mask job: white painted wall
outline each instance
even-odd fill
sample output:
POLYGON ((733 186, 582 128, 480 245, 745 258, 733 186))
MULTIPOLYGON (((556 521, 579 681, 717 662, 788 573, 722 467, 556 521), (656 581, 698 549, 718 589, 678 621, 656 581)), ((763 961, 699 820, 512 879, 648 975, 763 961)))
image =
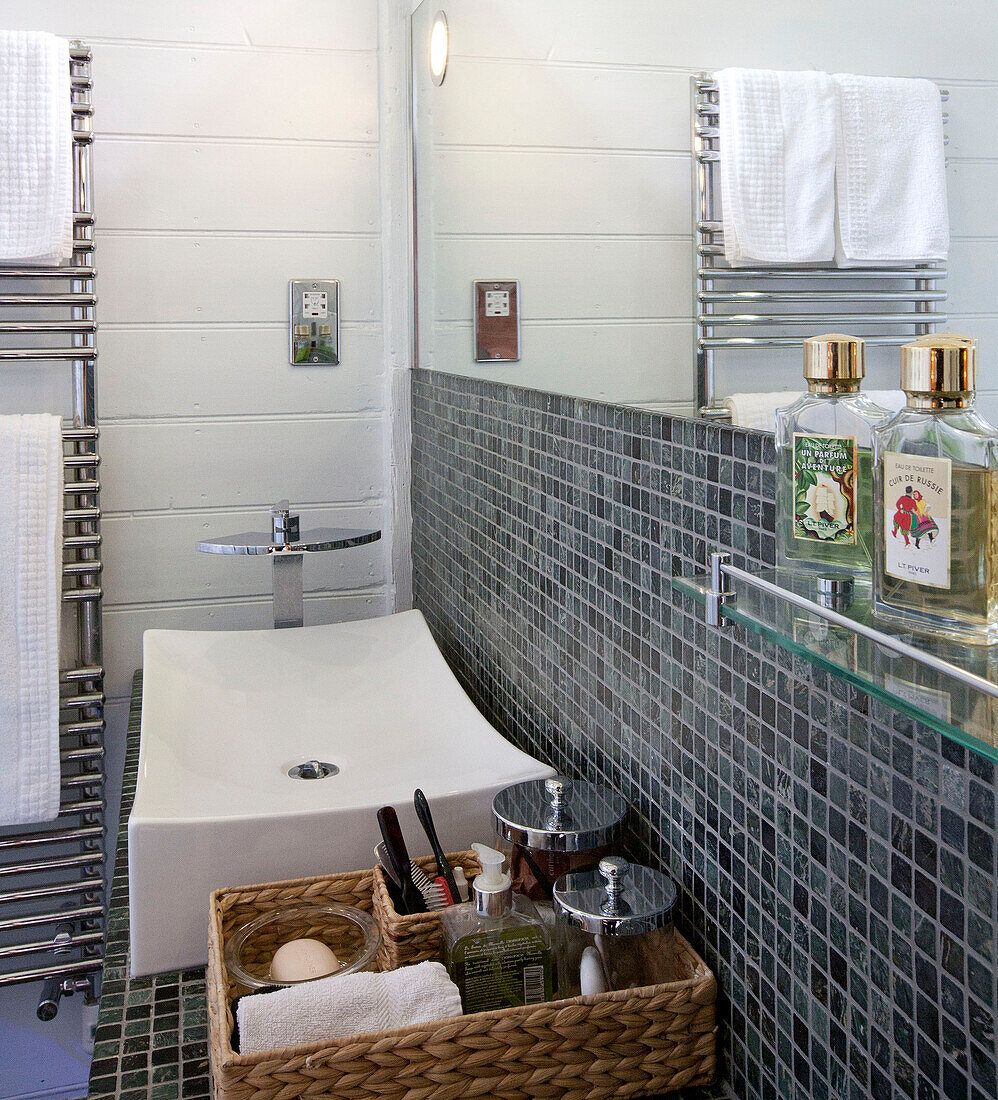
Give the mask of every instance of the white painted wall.
MULTIPOLYGON (((998 18, 989 0, 899 5, 893 0, 777 0, 764 6, 732 0, 701 4, 639 0, 544 0, 454 0, 445 5, 425 0, 414 17, 418 118, 420 366, 622 402, 650 402, 688 412, 694 400, 689 75, 732 65, 929 77, 950 88, 949 188, 953 239, 949 283, 951 326, 981 337, 986 405, 998 416, 998 369, 988 366, 989 349, 998 347, 995 270, 998 266, 998 218, 992 197, 998 182, 998 18), (485 366, 472 362, 471 285, 473 278, 520 278, 523 313, 522 362, 485 366), (424 53, 430 20, 440 6, 446 7, 451 33, 451 59, 443 86, 429 83, 424 53)), ((799 387, 799 354, 717 354, 719 392, 799 387)), ((897 386, 893 359, 871 378, 876 387, 897 386)))
MULTIPOLYGON (((95 202, 97 221, 99 387, 103 461, 105 634, 111 772, 119 769, 130 677, 141 661, 141 634, 147 627, 265 627, 271 622, 269 561, 199 555, 195 539, 269 526, 268 507, 285 495, 302 508, 303 524, 382 527, 383 542, 305 560, 307 624, 384 614, 394 606, 393 558, 404 579, 408 538, 392 549, 393 501, 388 423, 383 254, 408 245, 382 233, 381 112, 405 135, 406 80, 379 85, 379 5, 373 0, 178 0, 167 4, 114 0, 95 2, 0 0, 0 27, 47 30, 88 41, 94 49, 95 202), (290 367, 286 352, 287 281, 301 276, 340 278, 343 323, 340 367, 290 367)), ((65 1002, 54 1025, 33 1021, 37 988, 0 992, 0 1097, 85 1092, 79 1000, 65 1002)), ((69 377, 55 368, 0 374, 0 412, 45 406, 69 393, 69 377)), ((399 337, 397 320, 392 329, 393 375, 408 366, 408 341, 399 337)), ((405 300, 410 286, 396 278, 389 291, 405 300)), ((116 790, 108 820, 114 830, 116 790)))

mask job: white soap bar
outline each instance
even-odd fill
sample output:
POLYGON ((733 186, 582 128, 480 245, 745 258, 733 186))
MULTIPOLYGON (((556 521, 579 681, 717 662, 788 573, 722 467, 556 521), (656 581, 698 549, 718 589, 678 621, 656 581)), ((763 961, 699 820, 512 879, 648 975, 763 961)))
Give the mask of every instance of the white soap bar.
POLYGON ((340 967, 335 953, 325 944, 313 938, 302 938, 282 944, 275 953, 271 962, 270 975, 273 980, 279 982, 292 982, 309 980, 331 974, 340 967))

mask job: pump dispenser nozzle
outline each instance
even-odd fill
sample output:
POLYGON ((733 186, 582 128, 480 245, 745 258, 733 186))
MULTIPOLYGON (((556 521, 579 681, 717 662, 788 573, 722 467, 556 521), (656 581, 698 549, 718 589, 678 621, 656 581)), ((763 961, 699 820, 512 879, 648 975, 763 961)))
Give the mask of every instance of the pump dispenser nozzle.
POLYGON ((472 888, 477 912, 487 915, 498 916, 508 911, 512 905, 512 888, 510 875, 501 871, 505 858, 502 853, 482 844, 474 843, 472 847, 478 856, 482 866, 482 872, 473 879, 472 888))

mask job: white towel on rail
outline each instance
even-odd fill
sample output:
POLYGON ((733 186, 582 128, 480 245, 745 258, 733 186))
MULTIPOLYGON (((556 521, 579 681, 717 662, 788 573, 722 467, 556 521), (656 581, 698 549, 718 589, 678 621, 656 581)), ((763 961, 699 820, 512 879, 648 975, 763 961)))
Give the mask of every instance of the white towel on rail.
POLYGON ((62 575, 63 455, 59 417, 40 414, 20 416, 0 416, 0 825, 17 825, 52 820, 58 815, 60 792, 59 726, 59 628, 62 575))
POLYGON ((758 393, 734 393, 724 399, 723 404, 731 415, 731 422, 734 426, 771 432, 775 432, 775 415, 777 410, 789 406, 801 396, 800 392, 792 391, 777 391, 758 393))
POLYGON ((64 39, 42 32, 0 31, 0 264, 20 263, 53 266, 71 259, 73 234, 73 148, 69 57, 69 43, 64 39))
POLYGON ((836 262, 841 267, 899 265, 946 259, 950 247, 941 99, 938 86, 929 80, 858 76, 838 73, 833 78, 837 107, 836 144, 837 235, 836 262))
POLYGON ((822 72, 792 72, 731 68, 718 71, 721 196, 725 257, 732 266, 759 264, 799 264, 828 262, 834 258, 835 108, 831 76, 822 72))

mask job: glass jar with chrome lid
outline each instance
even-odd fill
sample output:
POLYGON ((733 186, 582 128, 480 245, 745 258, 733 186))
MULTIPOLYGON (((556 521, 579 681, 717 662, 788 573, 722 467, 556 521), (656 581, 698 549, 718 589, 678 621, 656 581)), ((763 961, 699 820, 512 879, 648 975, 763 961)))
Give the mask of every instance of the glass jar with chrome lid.
POLYGON ((559 991, 561 996, 587 995, 675 981, 675 957, 673 911, 677 895, 675 884, 667 874, 615 857, 604 857, 595 869, 568 873, 556 882, 553 893, 559 955, 559 991))
POLYGON ((501 846, 507 855, 514 890, 536 901, 551 901, 554 882, 564 873, 583 867, 595 866, 602 857, 615 852, 628 806, 621 796, 604 785, 558 777, 513 784, 497 794, 492 805, 501 846))

